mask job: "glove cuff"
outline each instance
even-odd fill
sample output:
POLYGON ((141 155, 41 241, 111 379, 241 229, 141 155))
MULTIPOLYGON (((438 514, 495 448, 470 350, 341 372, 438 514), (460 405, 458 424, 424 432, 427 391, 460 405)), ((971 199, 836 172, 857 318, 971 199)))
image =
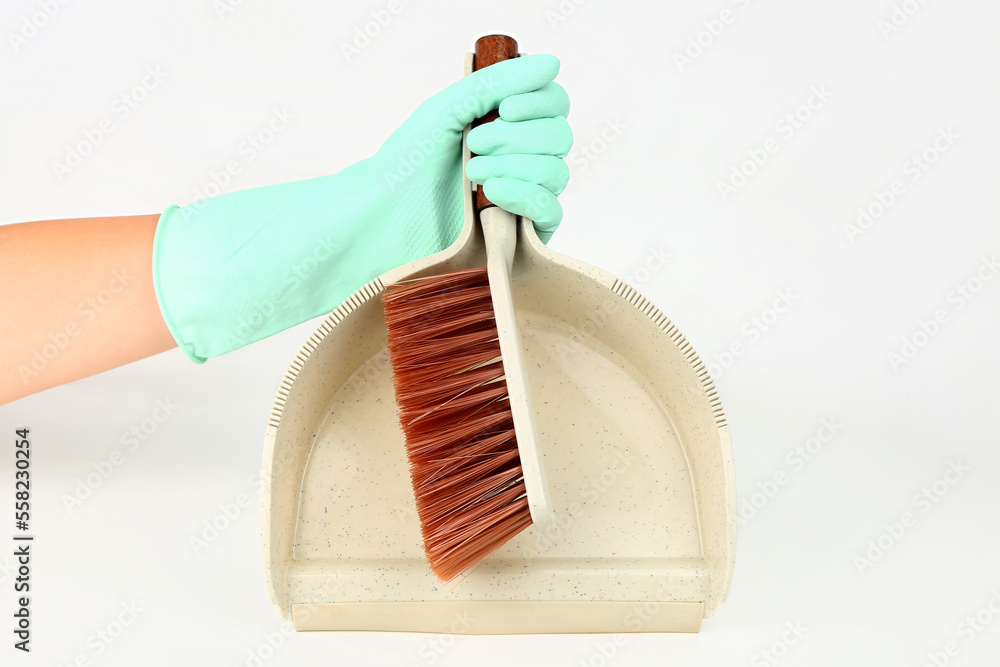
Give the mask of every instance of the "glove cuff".
POLYGON ((176 205, 170 205, 160 214, 154 233, 152 253, 152 274, 154 290, 159 308, 163 319, 168 329, 178 346, 189 359, 200 364, 205 362, 207 358, 198 355, 192 342, 187 341, 176 324, 163 298, 163 288, 161 278, 161 262, 163 239, 166 233, 166 228, 172 215, 182 208, 176 205))

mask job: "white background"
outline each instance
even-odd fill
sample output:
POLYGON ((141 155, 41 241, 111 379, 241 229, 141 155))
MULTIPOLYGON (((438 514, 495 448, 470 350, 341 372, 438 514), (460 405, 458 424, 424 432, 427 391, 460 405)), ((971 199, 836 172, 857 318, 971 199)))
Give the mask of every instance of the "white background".
MULTIPOLYGON (((427 636, 317 633, 288 636, 267 664, 440 665, 533 663, 559 665, 767 665, 760 650, 774 646, 782 664, 925 664, 929 652, 951 665, 991 665, 1000 651, 1000 620, 986 605, 1000 611, 998 402, 1000 278, 975 283, 983 261, 1000 252, 997 198, 1000 101, 1000 5, 987 0, 898 2, 912 12, 898 29, 883 35, 894 0, 705 2, 506 2, 494 4, 401 0, 397 14, 350 60, 342 50, 387 2, 338 3, 245 1, 221 15, 212 1, 144 3, 106 0, 63 4, 25 43, 12 44, 44 2, 4 2, 0 56, 2 223, 49 218, 148 213, 192 201, 248 135, 263 129, 275 108, 290 110, 295 120, 228 185, 232 190, 333 172, 372 153, 418 103, 460 76, 462 57, 481 33, 508 32, 524 51, 559 55, 576 139, 562 225, 551 246, 630 280, 673 319, 713 368, 733 433, 740 504, 757 498, 758 512, 740 525, 735 580, 728 600, 697 635, 633 635, 605 661, 603 636, 459 637, 441 653, 427 636), (62 181, 52 167, 106 115, 116 119, 113 131, 62 181), (141 83, 147 65, 167 74, 126 119, 113 115, 114 100, 141 83), (717 187, 770 137, 778 149, 728 198, 717 187), (852 243, 845 229, 898 178, 903 193, 852 243), (837 433, 807 464, 794 468, 785 457, 816 434, 824 418, 838 423, 837 433), (927 509, 912 500, 958 461, 970 469, 927 509), (938 309, 948 320, 896 369, 890 360, 938 309), (948 127, 956 138, 915 181, 907 169, 948 127), (783 289, 795 301, 775 322, 768 310, 783 289), (857 562, 879 538, 889 549, 868 568, 857 562), (671 257, 664 269, 636 273, 656 250, 671 257), (788 475, 770 499, 752 495, 781 471, 788 475), (897 540, 883 533, 908 511, 915 519, 897 540), (683 67, 673 57, 699 38, 705 46, 683 67), (726 8, 732 20, 713 36, 706 27, 726 8), (782 645, 787 622, 805 629, 793 645, 782 645), (778 123, 797 111, 804 119, 793 133, 778 123), (980 289, 959 308, 955 288, 980 289), (772 321, 765 331, 750 336, 754 317, 772 321), (830 97, 804 109, 815 86, 830 97), (722 354, 735 342, 744 346, 731 360, 722 354)), ((0 433, 30 425, 34 445, 34 653, 24 657, 11 649, 11 556, 1 556, 3 664, 68 665, 80 655, 100 665, 244 665, 281 621, 266 599, 260 560, 256 485, 266 418, 278 382, 315 321, 197 367, 176 351, 0 407, 0 433), (174 405, 169 416, 80 507, 69 513, 62 499, 121 443, 122 435, 154 416, 158 399, 174 405), (250 504, 209 547, 196 555, 187 540, 242 493, 250 504), (133 600, 142 610, 135 622, 98 656, 92 636, 133 600)), ((4 446, 0 507, 11 503, 12 452, 4 446)))

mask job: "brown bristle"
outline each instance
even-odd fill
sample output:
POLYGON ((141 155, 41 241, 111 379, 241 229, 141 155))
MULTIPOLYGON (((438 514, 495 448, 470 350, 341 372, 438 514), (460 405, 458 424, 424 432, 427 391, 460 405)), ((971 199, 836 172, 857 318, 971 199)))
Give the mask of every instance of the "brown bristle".
POLYGON ((480 268, 400 282, 388 287, 383 295, 389 351, 400 420, 404 433, 424 546, 432 571, 443 581, 448 581, 485 558, 531 523, 510 410, 486 268, 480 268))

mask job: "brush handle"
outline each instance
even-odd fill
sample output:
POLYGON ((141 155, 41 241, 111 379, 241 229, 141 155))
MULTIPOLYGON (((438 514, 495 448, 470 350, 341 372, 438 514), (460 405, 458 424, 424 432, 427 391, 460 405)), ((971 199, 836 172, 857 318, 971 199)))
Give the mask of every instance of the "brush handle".
MULTIPOLYGON (((510 409, 517 443, 519 461, 525 486, 527 503, 532 520, 541 530, 554 524, 554 514, 548 489, 528 382, 524 351, 514 307, 512 283, 514 258, 517 245, 517 220, 512 213, 490 202, 479 186, 476 193, 475 205, 484 239, 488 277, 510 409)), ((489 35, 476 40, 473 62, 473 72, 517 55, 517 43, 513 38, 503 35, 489 35)), ((500 116, 496 110, 473 122, 474 126, 494 120, 500 116)))
MULTIPOLYGON (((508 35, 494 34, 481 37, 475 42, 473 65, 474 72, 501 61, 517 57, 518 53, 517 41, 508 35)), ((475 202, 475 208, 478 213, 486 208, 495 206, 486 196, 483 190, 483 185, 478 185, 476 191, 475 202)), ((473 122, 473 128, 500 118, 497 110, 494 110, 473 122)))

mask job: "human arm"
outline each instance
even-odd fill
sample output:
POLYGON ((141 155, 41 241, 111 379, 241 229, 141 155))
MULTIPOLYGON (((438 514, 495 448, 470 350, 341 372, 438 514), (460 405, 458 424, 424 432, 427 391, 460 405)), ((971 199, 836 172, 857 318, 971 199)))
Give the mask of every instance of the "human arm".
POLYGON ((37 221, 0 226, 0 403, 5 403, 36 392, 73 381, 177 347, 163 320, 153 290, 151 265, 153 236, 159 214, 37 221))

